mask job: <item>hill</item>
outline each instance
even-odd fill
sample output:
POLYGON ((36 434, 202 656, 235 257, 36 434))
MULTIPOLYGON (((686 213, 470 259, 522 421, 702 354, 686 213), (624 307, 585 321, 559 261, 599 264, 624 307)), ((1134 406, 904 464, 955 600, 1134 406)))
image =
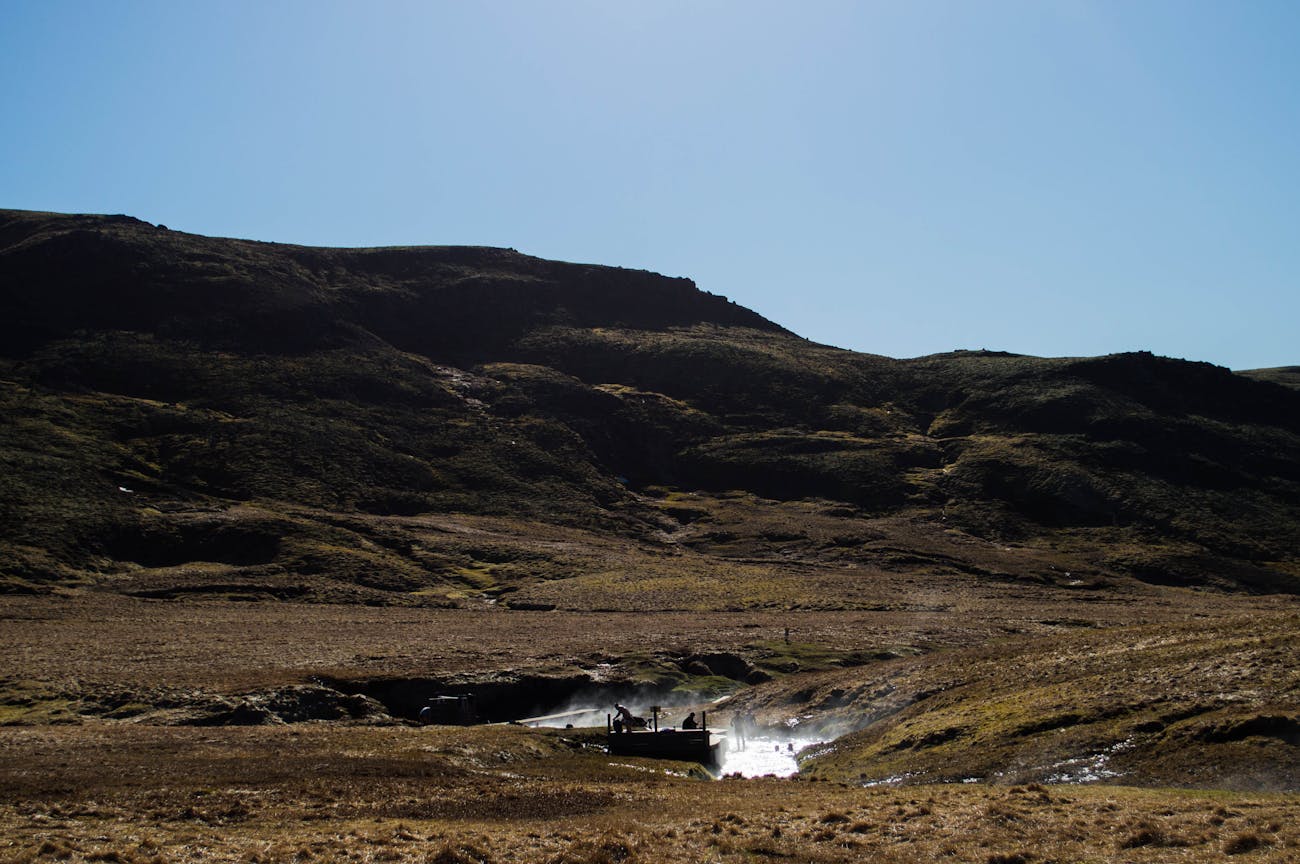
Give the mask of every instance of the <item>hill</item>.
POLYGON ((0 670, 0 725, 78 725, 69 741, 139 723, 142 765, 174 724, 401 723, 432 693, 474 691, 486 719, 501 720, 632 697, 671 707, 726 696, 772 725, 845 736, 806 759, 805 774, 852 783, 1117 779, 1146 784, 1295 789, 1298 769, 1294 635, 1300 580, 1300 396, 1282 369, 1246 373, 1140 353, 1091 358, 1039 358, 969 350, 903 361, 816 345, 686 280, 615 268, 545 261, 508 250, 458 247, 323 249, 186 235, 126 217, 0 211, 0 594, 0 642, 12 664, 0 670))
POLYGON ((1300 723, 1294 710, 1298 700, 1294 612, 1263 614, 1257 611, 1246 617, 1068 633, 1015 639, 956 652, 893 660, 875 667, 838 670, 765 685, 747 698, 768 723, 785 725, 811 713, 832 742, 808 754, 803 770, 812 776, 876 784, 909 782, 1072 783, 1106 781, 1165 787, 1214 785, 1227 788, 1294 789, 1300 786, 1300 723))
POLYGON ((1300 366, 1285 366, 1272 368, 1248 370, 1243 370, 1241 374, 1257 380, 1270 381, 1294 388, 1300 388, 1300 366))
POLYGON ((740 575, 691 604, 855 604, 853 586, 882 571, 1069 585, 1128 579, 1256 592, 1300 591, 1300 393, 1220 368, 1143 354, 1048 359, 969 351, 902 361, 815 345, 685 280, 614 268, 543 261, 508 250, 458 247, 324 249, 192 236, 124 217, 0 212, 0 460, 0 543, 5 591, 41 592, 84 585, 161 597, 193 592, 393 603, 459 603, 474 596, 545 605, 637 609, 627 573, 680 579, 682 564, 740 575), (788 564, 833 577, 820 596, 794 602, 784 574, 788 564), (473 538, 438 522, 450 513, 487 519, 473 538), (611 565, 592 576, 593 553, 611 565))

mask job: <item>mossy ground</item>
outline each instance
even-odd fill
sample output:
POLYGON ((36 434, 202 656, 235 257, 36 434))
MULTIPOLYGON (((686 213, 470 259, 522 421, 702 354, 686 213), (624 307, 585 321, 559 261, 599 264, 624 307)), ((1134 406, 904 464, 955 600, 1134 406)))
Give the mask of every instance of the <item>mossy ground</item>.
POLYGON ((80 720, 76 712, 75 698, 52 682, 13 677, 0 679, 0 726, 76 723, 80 720))

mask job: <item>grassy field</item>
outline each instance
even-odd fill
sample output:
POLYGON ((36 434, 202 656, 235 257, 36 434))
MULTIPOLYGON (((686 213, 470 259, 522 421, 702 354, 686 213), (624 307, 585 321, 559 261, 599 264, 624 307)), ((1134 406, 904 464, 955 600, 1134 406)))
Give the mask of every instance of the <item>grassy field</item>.
POLYGON ((158 601, 90 591, 71 597, 5 597, 0 604, 0 681, 29 681, 75 700, 118 688, 138 692, 193 689, 229 694, 328 677, 351 681, 428 676, 488 680, 512 674, 571 674, 617 676, 625 659, 627 675, 635 671, 635 658, 671 658, 728 652, 753 664, 805 672, 824 668, 827 653, 854 666, 891 660, 897 655, 943 652, 1019 637, 1057 637, 1057 642, 1106 640, 1109 628, 1241 620, 1243 614, 1274 617, 1297 605, 1291 598, 1239 598, 1180 589, 1136 588, 1133 594, 1105 592, 1099 596, 1021 589, 1014 583, 1006 589, 963 595, 916 587, 907 603, 883 604, 880 609, 684 612, 519 611, 485 604, 461 609, 220 600, 158 601))
POLYGON ((107 593, 5 599, 0 630, 0 861, 337 861, 503 862, 838 861, 1130 861, 1294 860, 1300 839, 1294 728, 1260 720, 1300 717, 1295 679, 1297 611, 1291 598, 1246 598, 1165 588, 1161 603, 1130 596, 1061 605, 1033 594, 909 611, 591 613, 138 599, 107 593), (664 677, 663 670, 717 655, 738 658, 769 677, 716 710, 753 710, 762 724, 780 730, 794 720, 842 738, 807 753, 800 779, 710 780, 689 765, 607 756, 599 732, 509 726, 418 727, 379 716, 284 722, 268 715, 250 726, 203 725, 205 699, 250 699, 319 681, 423 680, 435 674, 464 683, 585 675, 593 681, 664 677), (1100 749, 1137 737, 1083 783, 1052 783, 1034 766, 1086 765, 1100 749))
POLYGON ((831 782, 691 779, 683 765, 604 756, 588 733, 510 728, 352 728, 318 725, 270 729, 169 729, 140 724, 5 729, 0 776, 0 861, 241 862, 363 861, 472 862, 886 861, 890 862, 1177 861, 1292 861, 1300 848, 1300 799, 1293 795, 1177 791, 1091 786, 965 785, 864 788, 831 782))

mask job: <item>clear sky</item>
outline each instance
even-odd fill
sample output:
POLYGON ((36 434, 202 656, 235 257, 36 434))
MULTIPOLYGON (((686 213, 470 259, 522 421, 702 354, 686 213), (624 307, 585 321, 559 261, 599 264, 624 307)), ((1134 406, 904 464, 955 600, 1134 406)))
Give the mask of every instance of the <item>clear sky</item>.
POLYGON ((759 0, 511 0, 439 2, 0 0, 0 208, 126 213, 184 231, 319 245, 473 244, 508 246, 539 256, 684 274, 814 341, 899 357, 978 347, 1052 356, 1139 350, 1242 368, 1300 364, 1300 3, 1295 0, 1024 0, 763 1, 759 0))

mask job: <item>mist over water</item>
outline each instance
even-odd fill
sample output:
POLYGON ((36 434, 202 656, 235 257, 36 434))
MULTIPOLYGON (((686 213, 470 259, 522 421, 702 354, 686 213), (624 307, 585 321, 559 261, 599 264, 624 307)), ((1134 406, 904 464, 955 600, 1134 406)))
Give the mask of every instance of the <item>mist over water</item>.
MULTIPOLYGON (((659 718, 659 729, 679 728, 688 711, 694 710, 698 720, 703 716, 710 729, 726 735, 720 754, 722 760, 717 770, 720 776, 737 775, 748 778, 769 776, 790 777, 799 772, 797 757, 806 747, 832 740, 835 735, 807 730, 802 735, 794 735, 779 729, 746 737, 743 746, 720 710, 715 719, 710 711, 697 703, 667 704, 669 699, 655 699, 662 709, 659 718)), ((590 698, 579 697, 546 713, 516 721, 528 726, 548 728, 604 728, 614 712, 614 704, 593 703, 590 698)), ((652 722, 652 711, 649 703, 629 699, 623 702, 634 715, 652 722)))
MULTIPOLYGON (((594 699, 586 694, 580 694, 564 704, 518 721, 527 727, 564 728, 570 725, 577 728, 606 727, 607 719, 614 716, 616 704, 624 704, 634 716, 644 718, 648 724, 653 722, 652 704, 660 706, 659 725, 661 729, 676 728, 690 711, 695 711, 697 720, 704 714, 707 720, 710 706, 700 706, 693 696, 664 694, 647 701, 643 696, 634 695, 615 698, 602 694, 602 698, 594 699)), ((720 732, 725 728, 710 720, 710 727, 720 732)))
POLYGON ((606 717, 613 711, 603 708, 586 708, 568 709, 554 714, 528 718, 518 721, 526 726, 544 728, 565 728, 569 726, 577 728, 602 727, 606 726, 606 717))

